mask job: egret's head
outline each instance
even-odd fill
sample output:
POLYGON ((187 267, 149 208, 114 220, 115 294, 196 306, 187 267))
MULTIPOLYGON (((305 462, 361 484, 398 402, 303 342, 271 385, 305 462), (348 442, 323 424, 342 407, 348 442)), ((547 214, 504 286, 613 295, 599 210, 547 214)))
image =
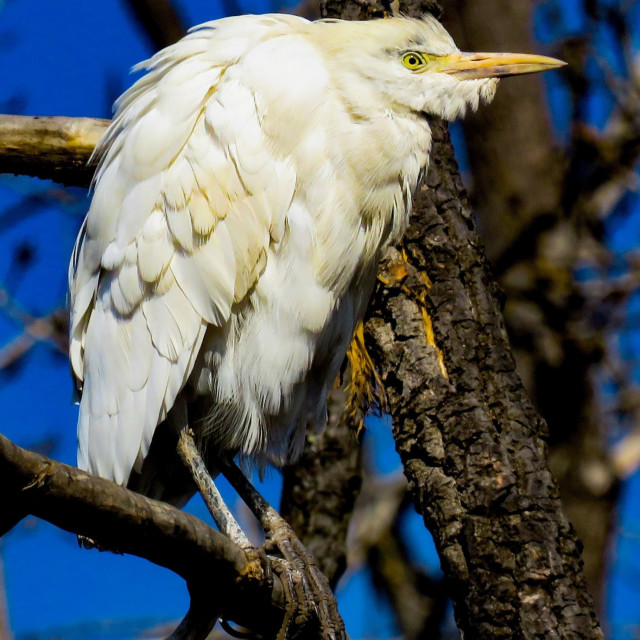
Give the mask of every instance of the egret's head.
POLYGON ((335 73, 344 75, 343 86, 352 97, 359 93, 358 104, 370 99, 379 105, 381 94, 389 108, 406 109, 438 116, 451 120, 463 115, 468 108, 476 110, 481 100, 487 102, 494 97, 499 77, 544 71, 565 65, 556 59, 536 55, 501 53, 461 53, 444 27, 430 15, 420 20, 396 18, 360 22, 323 21, 317 24, 323 47, 335 73))

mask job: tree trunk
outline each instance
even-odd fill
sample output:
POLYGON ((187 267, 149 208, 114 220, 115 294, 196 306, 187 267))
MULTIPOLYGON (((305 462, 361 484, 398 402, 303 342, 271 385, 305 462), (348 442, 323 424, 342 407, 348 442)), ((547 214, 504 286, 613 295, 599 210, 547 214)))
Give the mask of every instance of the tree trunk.
MULTIPOLYGON (((533 400, 549 425, 550 465, 559 482, 563 505, 585 546, 583 556, 588 587, 598 603, 602 593, 606 554, 617 493, 617 480, 606 450, 605 429, 594 386, 593 367, 603 359, 604 349, 596 337, 602 333, 585 322, 585 298, 573 278, 580 241, 579 227, 588 216, 585 212, 563 210, 572 182, 567 174, 572 162, 561 154, 552 132, 543 75, 504 80, 493 103, 464 119, 463 125, 473 183, 472 199, 479 219, 480 233, 486 240, 488 256, 495 266, 499 283, 506 293, 505 320, 519 372, 533 400)), ((534 1, 486 0, 443 0, 445 25, 462 50, 534 51, 533 34, 534 1)))
POLYGON ((435 142, 427 184, 417 198, 413 220, 403 245, 409 262, 393 250, 382 267, 388 286, 379 287, 369 309, 366 330, 387 391, 394 425, 394 434, 416 507, 434 537, 453 601, 457 622, 466 639, 603 638, 582 573, 580 545, 571 526, 562 511, 557 489, 546 463, 545 424, 532 405, 517 374, 504 329, 496 289, 480 249, 444 123, 433 123, 435 142))
MULTIPOLYGON (((403 243, 404 255, 391 249, 382 267, 382 281, 369 307, 366 328, 368 343, 381 373, 389 398, 395 437, 416 508, 433 534, 453 601, 457 623, 466 639, 488 640, 494 638, 603 638, 581 568, 580 543, 562 511, 555 484, 546 464, 545 424, 531 403, 516 372, 503 323, 496 289, 476 236, 445 124, 433 121, 434 142, 429 176, 416 198, 413 219, 403 243)), ((360 17, 378 15, 390 7, 352 2, 337 7, 331 4, 322 8, 329 17, 360 17)), ((435 4, 399 4, 403 14, 420 15, 435 4)))

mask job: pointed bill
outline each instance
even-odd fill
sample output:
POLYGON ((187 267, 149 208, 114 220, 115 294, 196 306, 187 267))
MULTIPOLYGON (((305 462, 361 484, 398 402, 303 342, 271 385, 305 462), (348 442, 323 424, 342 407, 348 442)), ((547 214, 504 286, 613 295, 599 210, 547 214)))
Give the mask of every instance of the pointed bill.
POLYGON ((557 59, 540 55, 505 53, 456 52, 441 58, 436 70, 440 72, 450 74, 461 80, 509 76, 540 72, 566 66, 567 63, 557 59))

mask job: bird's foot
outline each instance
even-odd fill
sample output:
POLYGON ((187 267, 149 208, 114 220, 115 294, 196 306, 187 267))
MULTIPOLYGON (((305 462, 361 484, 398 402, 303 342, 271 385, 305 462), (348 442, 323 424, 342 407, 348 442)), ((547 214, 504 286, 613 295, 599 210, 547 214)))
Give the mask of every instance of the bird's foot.
POLYGON ((283 557, 269 556, 274 573, 280 577, 285 597, 285 615, 281 629, 278 635, 278 640, 291 640, 302 634, 307 635, 311 624, 315 629, 314 635, 326 640, 344 640, 346 636, 344 624, 338 610, 336 601, 327 579, 317 567, 313 558, 291 530, 276 542, 269 541, 283 557))
POLYGON ((276 640, 291 640, 297 637, 301 630, 305 629, 311 620, 310 612, 314 609, 304 585, 303 576, 298 570, 294 570, 287 561, 281 558, 270 556, 273 572, 279 576, 283 589, 285 604, 285 613, 282 624, 276 640))
POLYGON ((222 465, 222 472, 261 523, 267 537, 265 550, 271 562, 274 573, 280 576, 284 591, 286 608, 285 618, 277 640, 289 640, 307 632, 310 624, 318 625, 317 634, 324 640, 345 640, 347 636, 328 578, 318 568, 314 558, 302 543, 290 526, 278 512, 269 505, 242 473, 234 463, 222 465))

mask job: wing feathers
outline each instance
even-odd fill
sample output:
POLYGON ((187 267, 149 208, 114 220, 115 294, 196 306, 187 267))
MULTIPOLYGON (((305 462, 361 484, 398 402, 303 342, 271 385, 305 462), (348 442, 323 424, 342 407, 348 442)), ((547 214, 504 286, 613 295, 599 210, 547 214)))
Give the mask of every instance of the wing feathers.
POLYGON ((215 213, 205 195, 199 192, 192 195, 188 203, 188 208, 191 218, 192 227, 197 234, 204 236, 209 235, 213 230, 217 221, 215 213))
POLYGON ((165 200, 164 205, 164 209, 168 226, 171 233, 174 239, 181 248, 186 252, 192 252, 194 249, 194 235, 191 220, 191 216, 186 212, 184 208, 177 208, 165 200))
POLYGON ((136 239, 138 255, 138 267, 141 278, 147 283, 155 283, 167 268, 175 251, 174 242, 166 223, 164 213, 156 207, 145 223, 141 232, 136 239))
POLYGON ((216 325, 226 332, 234 303, 243 300, 264 271, 269 246, 284 236, 297 178, 293 165, 263 131, 263 119, 269 115, 262 95, 246 81, 259 83, 259 74, 243 72, 244 56, 263 40, 305 22, 297 18, 267 17, 223 20, 206 26, 142 64, 151 70, 117 101, 118 111, 97 152, 101 159, 92 203, 84 229, 79 236, 69 275, 71 292, 71 361, 78 385, 83 387, 78 428, 78 465, 124 484, 135 464, 140 466, 149 449, 155 428, 166 416, 190 377, 208 325, 216 325))
POLYGON ((194 339, 202 322, 202 317, 197 313, 188 299, 177 284, 172 284, 163 295, 150 296, 142 305, 142 311, 146 319, 148 330, 152 338, 153 344, 160 354, 173 362, 177 361, 180 355, 193 347, 194 339))
POLYGON ((205 243, 191 253, 180 251, 175 254, 170 268, 177 283, 203 319, 212 324, 220 326, 228 320, 230 314, 234 291, 235 271, 236 267, 233 249, 229 244, 220 242, 221 232, 215 231, 205 243))
MULTIPOLYGON (((165 418, 192 372, 208 324, 226 328, 234 303, 244 299, 264 270, 269 243, 282 239, 296 183, 296 173, 283 157, 278 157, 261 131, 260 99, 238 81, 235 64, 242 52, 255 43, 255 33, 239 39, 216 23, 216 30, 205 28, 149 60, 150 73, 137 82, 118 102, 118 113, 96 152, 101 155, 94 196, 83 233, 79 236, 70 273, 71 301, 71 359, 78 385, 83 387, 78 428, 78 465, 124 484, 135 464, 140 465, 147 453, 157 424, 165 418)), ((254 28, 266 35, 279 21, 254 19, 254 28)))

